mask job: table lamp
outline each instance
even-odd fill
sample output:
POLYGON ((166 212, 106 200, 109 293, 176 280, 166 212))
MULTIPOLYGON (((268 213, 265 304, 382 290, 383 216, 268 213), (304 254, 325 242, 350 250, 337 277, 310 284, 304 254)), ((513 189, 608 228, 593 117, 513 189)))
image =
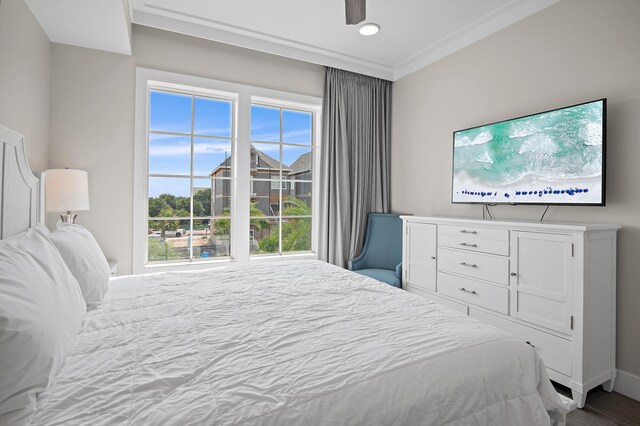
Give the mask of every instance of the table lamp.
POLYGON ((66 169, 50 169, 45 171, 45 196, 46 210, 49 212, 67 212, 60 215, 63 222, 74 223, 77 216, 73 211, 80 211, 89 210, 88 179, 88 175, 86 171, 64 168, 66 169))

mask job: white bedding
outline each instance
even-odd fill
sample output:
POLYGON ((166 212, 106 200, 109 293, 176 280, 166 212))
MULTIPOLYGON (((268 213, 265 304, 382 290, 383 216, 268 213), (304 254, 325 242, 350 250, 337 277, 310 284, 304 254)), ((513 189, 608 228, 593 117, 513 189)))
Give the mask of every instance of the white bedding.
POLYGON ((109 424, 168 425, 210 424, 223 425, 421 425, 432 424, 549 425, 549 412, 562 418, 564 408, 548 379, 543 364, 531 347, 492 327, 377 281, 314 260, 242 267, 232 266, 209 271, 156 274, 113 279, 104 303, 88 315, 74 351, 66 361, 50 389, 39 398, 34 425, 104 425, 109 424))

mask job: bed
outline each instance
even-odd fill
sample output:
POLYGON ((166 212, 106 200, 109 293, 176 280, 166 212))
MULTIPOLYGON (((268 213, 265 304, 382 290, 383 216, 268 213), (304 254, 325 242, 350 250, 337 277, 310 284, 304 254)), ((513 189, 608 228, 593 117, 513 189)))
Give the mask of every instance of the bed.
MULTIPOLYGON (((205 271, 164 273, 112 278, 104 301, 85 315, 74 346, 45 391, 38 394, 32 425, 190 424, 253 425, 396 425, 494 424, 543 425, 564 423, 566 407, 550 383, 543 363, 531 347, 492 327, 414 295, 320 261, 291 261, 220 267, 205 271)), ((10 228, 17 233, 19 226, 33 227, 32 221, 10 228)), ((31 186, 32 198, 38 201, 37 186, 31 186)), ((33 203, 26 203, 28 215, 35 209, 33 203)))

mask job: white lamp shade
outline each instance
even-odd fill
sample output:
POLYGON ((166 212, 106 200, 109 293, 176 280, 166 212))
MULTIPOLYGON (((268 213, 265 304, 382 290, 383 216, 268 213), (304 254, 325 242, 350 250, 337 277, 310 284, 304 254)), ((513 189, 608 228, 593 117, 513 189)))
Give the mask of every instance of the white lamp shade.
POLYGON ((89 210, 88 175, 86 171, 71 169, 51 169, 45 171, 45 196, 46 210, 50 212, 59 212, 89 210))

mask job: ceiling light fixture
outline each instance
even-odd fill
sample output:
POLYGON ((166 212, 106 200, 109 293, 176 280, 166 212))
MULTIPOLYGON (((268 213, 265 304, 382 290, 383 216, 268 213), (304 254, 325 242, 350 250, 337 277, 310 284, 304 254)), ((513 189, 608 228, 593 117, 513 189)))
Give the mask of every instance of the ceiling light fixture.
POLYGON ((364 36, 369 36, 377 34, 380 28, 377 24, 373 23, 367 23, 362 25, 359 29, 360 34, 364 36))

